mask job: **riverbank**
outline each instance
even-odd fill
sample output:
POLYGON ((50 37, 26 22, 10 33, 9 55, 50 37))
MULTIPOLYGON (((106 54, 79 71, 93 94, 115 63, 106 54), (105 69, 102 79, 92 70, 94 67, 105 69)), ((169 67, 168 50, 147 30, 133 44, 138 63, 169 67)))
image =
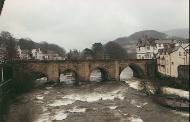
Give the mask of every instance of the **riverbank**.
POLYGON ((148 95, 154 100, 154 102, 162 106, 175 110, 181 111, 185 111, 189 112, 189 91, 186 91, 182 89, 178 89, 171 87, 164 86, 160 86, 154 82, 150 81, 143 81, 136 79, 132 79, 129 81, 127 81, 125 82, 129 84, 129 86, 137 90, 147 94, 148 95))

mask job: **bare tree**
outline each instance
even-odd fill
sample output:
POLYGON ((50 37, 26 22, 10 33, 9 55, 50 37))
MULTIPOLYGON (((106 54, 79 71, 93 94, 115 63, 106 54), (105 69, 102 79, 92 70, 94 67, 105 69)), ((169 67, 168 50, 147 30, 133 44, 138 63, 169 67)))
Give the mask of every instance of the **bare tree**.
POLYGON ((77 49, 72 49, 74 50, 71 50, 66 54, 66 58, 70 60, 77 60, 81 58, 81 54, 80 53, 77 49))
POLYGON ((4 43, 5 43, 6 49, 6 54, 5 59, 8 60, 13 60, 18 58, 18 55, 16 47, 16 39, 8 32, 3 31, 3 32, 0 33, 1 38, 4 43))

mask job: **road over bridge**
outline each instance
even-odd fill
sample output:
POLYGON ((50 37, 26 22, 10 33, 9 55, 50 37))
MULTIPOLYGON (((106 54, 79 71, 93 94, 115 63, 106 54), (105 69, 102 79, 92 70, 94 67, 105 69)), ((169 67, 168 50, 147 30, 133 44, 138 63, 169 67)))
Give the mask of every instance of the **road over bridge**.
POLYGON ((153 60, 138 60, 134 59, 136 60, 74 60, 54 61, 17 61, 13 62, 13 79, 18 80, 16 81, 23 80, 26 75, 26 73, 28 74, 32 74, 33 77, 39 78, 43 76, 48 78, 48 81, 59 81, 60 74, 72 71, 76 74, 76 77, 77 81, 89 81, 90 79, 90 75, 93 70, 99 69, 101 72, 103 80, 114 80, 119 81, 120 79, 120 74, 126 67, 130 67, 133 71, 134 77, 145 78, 149 78, 154 77, 154 76, 156 69, 155 61, 153 60))

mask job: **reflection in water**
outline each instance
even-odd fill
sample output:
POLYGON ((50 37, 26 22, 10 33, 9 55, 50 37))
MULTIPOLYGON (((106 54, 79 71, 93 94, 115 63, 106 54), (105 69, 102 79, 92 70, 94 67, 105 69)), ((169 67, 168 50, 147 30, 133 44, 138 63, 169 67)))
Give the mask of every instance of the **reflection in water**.
POLYGON ((98 82, 102 81, 101 71, 99 70, 93 70, 95 71, 91 72, 90 77, 90 81, 94 82, 98 82))
POLYGON ((70 84, 74 84, 76 82, 76 78, 75 73, 71 72, 68 72, 64 74, 60 74, 60 81, 61 83, 70 84))
POLYGON ((120 80, 123 81, 133 78, 133 70, 129 67, 125 68, 121 73, 120 76, 120 80))

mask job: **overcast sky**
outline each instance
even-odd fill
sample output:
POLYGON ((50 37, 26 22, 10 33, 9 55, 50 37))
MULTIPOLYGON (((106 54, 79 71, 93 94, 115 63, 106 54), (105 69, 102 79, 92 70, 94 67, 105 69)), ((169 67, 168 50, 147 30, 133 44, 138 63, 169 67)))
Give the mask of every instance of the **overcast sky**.
POLYGON ((91 44, 95 42, 100 42, 105 43, 107 42, 123 36, 127 36, 137 31, 148 29, 162 31, 178 28, 185 28, 189 27, 189 0, 5 0, 5 2, 2 14, 0 17, 0 31, 9 31, 17 37, 28 37, 37 42, 44 41, 57 44, 67 49, 73 48, 82 49, 86 47, 91 47, 91 44))

